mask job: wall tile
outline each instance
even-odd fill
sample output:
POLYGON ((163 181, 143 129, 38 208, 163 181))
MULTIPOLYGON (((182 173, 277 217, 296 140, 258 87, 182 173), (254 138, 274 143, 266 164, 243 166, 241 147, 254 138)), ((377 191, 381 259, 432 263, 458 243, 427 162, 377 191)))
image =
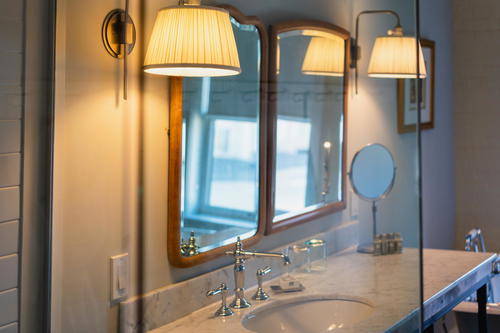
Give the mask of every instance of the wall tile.
POLYGON ((9 324, 5 326, 0 327, 0 333, 18 333, 18 324, 17 322, 15 323, 9 324))
POLYGON ((0 153, 14 153, 20 151, 21 137, 21 121, 0 121, 0 153))
POLYGON ((8 0, 3 0, 1 1, 0 2, 0 26, 4 27, 6 24, 6 22, 2 22, 6 19, 22 19, 23 13, 23 5, 24 1, 8 0))
POLYGON ((0 223, 0 257, 12 254, 18 252, 18 239, 19 225, 19 221, 12 221, 0 223))
POLYGON ((11 289, 11 290, 0 292, 0 326, 9 324, 18 320, 18 289, 11 289))
POLYGON ((18 255, 14 254, 8 256, 0 257, 0 291, 16 288, 18 285, 18 255))
POLYGON ((14 85, 12 86, 0 86, 0 105, 2 106, 0 109, 0 120, 14 120, 21 119, 22 109, 22 90, 20 85, 14 85))
POLYGON ((19 218, 20 199, 19 194, 19 188, 15 187, 11 188, 0 189, 0 222, 4 221, 15 220, 19 218))
POLYGON ((0 187, 16 186, 20 184, 20 173, 21 161, 20 154, 9 154, 1 155, 0 153, 0 187))
POLYGON ((20 84, 22 75, 22 52, 10 52, 0 51, 0 62, 2 65, 2 75, 0 78, 0 85, 16 85, 20 84))
MULTIPOLYGON (((17 24, 13 22, 9 25, 8 29, 0 29, 0 39, 2 42, 2 51, 12 51, 21 52, 23 47, 22 42, 23 30, 23 26, 20 20, 17 24)), ((6 2, 5 0, 1 2, 6 2)), ((8 2, 13 2, 12 0, 8 2)), ((2 69, 3 71, 3 66, 2 69)))

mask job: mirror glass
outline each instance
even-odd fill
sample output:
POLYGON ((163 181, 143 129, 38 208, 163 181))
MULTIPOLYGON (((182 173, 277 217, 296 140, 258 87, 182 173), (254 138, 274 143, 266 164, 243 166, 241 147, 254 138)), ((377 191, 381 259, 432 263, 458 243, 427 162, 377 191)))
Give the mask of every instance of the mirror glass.
POLYGON ((346 51, 346 37, 331 31, 308 29, 282 31, 277 34, 275 77, 276 78, 274 110, 275 114, 275 167, 273 180, 274 192, 274 223, 280 222, 297 215, 334 203, 342 201, 343 196, 344 112, 344 71, 346 51))
POLYGON ((374 201, 382 198, 389 193, 392 188, 394 182, 396 170, 394 159, 390 151, 384 146, 380 144, 371 144, 366 146, 356 153, 352 161, 350 173, 351 183, 356 194, 365 200, 374 201))
POLYGON ((261 43, 258 28, 253 25, 240 24, 236 19, 231 18, 237 44, 242 71, 241 75, 212 78, 184 78, 183 83, 182 156, 181 211, 181 238, 185 243, 193 231, 200 253, 235 241, 238 235, 243 240, 254 235, 258 229, 259 209, 259 144, 261 43))

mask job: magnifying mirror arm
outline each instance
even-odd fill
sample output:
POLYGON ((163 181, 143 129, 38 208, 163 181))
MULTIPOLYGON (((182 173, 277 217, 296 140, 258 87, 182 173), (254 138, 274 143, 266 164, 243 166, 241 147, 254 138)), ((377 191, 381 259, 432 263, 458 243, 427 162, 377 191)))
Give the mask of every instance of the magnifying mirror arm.
POLYGON ((375 239, 377 232, 377 221, 376 217, 377 213, 377 209, 376 200, 373 200, 372 203, 372 207, 373 225, 373 239, 375 239))

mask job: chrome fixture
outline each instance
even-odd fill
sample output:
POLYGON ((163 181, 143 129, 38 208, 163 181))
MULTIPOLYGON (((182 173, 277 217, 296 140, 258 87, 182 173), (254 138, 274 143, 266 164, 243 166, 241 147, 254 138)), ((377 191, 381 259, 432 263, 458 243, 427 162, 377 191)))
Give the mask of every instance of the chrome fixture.
MULTIPOLYGON (((486 252, 486 248, 483 234, 480 228, 474 228, 467 233, 465 237, 465 251, 476 252, 486 252)), ((494 301, 495 297, 493 288, 492 288, 491 281, 487 284, 488 306, 494 301)), ((497 256, 497 258, 492 264, 492 274, 500 274, 500 261, 497 256)), ((467 300, 473 302, 477 301, 476 294, 472 294, 467 300)))
POLYGON ((221 294, 221 305, 218 309, 214 314, 215 316, 222 317, 230 316, 234 314, 232 310, 228 307, 227 308, 226 302, 228 289, 226 285, 227 284, 221 283, 219 287, 214 289, 207 292, 207 297, 214 296, 220 294, 221 294))
POLYGON ((251 305, 245 298, 244 292, 245 292, 244 284, 245 278, 245 260, 254 257, 267 257, 282 258, 284 265, 290 264, 290 260, 288 256, 287 256, 282 253, 270 252, 244 251, 242 247, 242 243, 239 236, 236 243, 234 251, 226 251, 225 254, 233 256, 235 260, 234 268, 235 290, 235 297, 230 306, 237 309, 246 308, 250 307, 251 305))
POLYGON ((188 240, 186 243, 182 238, 180 247, 181 255, 186 257, 190 257, 199 254, 199 250, 198 252, 199 247, 196 243, 196 240, 194 232, 191 232, 188 240))
POLYGON ((471 230, 466 234, 465 247, 466 252, 467 251, 478 252, 486 252, 486 246, 485 248, 484 238, 480 228, 475 228, 471 230))
POLYGON ((493 265, 492 269, 492 273, 495 274, 500 274, 500 259, 497 259, 494 263, 493 261, 492 267, 493 265))
POLYGON ((258 285, 257 291, 256 292, 252 298, 256 300, 267 300, 270 296, 264 291, 262 286, 263 282, 263 277, 267 275, 271 272, 271 268, 270 266, 266 266, 266 267, 257 270, 256 274, 258 285))

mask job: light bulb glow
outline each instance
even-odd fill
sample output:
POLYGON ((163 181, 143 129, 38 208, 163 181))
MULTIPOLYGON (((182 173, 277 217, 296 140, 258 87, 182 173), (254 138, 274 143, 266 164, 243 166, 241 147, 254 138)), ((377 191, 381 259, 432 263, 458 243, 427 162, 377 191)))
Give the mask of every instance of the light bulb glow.
MULTIPOLYGON (((385 36, 383 37, 378 37, 375 42, 369 64, 368 73, 369 77, 388 78, 417 78, 417 74, 416 47, 417 43, 415 37, 403 36, 385 36)), ((420 43, 418 43, 419 65, 419 73, 418 78, 426 78, 426 68, 420 43)))
POLYGON ((144 71, 152 74, 195 77, 236 75, 241 73, 240 65, 236 43, 230 20, 229 14, 225 9, 206 6, 199 6, 186 5, 163 8, 159 11, 152 32, 144 63, 144 71))

